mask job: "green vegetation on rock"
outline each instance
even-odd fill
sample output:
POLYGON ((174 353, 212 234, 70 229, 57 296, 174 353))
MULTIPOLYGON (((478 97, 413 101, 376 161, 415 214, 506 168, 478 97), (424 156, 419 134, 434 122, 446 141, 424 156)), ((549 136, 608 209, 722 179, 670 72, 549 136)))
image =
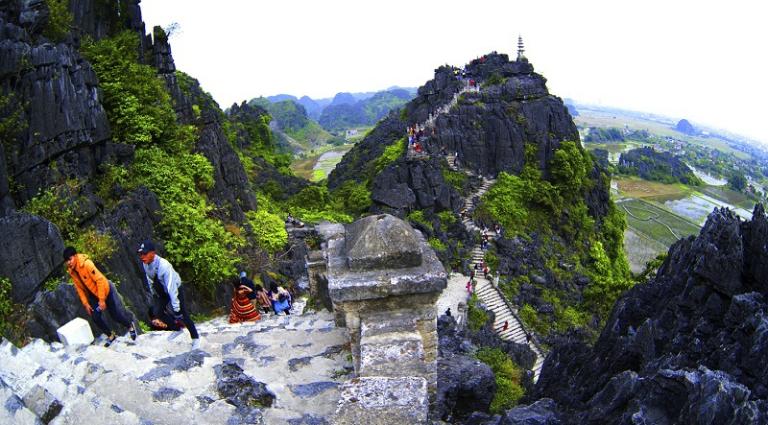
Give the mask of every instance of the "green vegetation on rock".
POLYGON ((387 166, 405 154, 406 146, 406 139, 403 137, 385 148, 381 156, 374 161, 374 176, 383 170, 387 166))
POLYGON ((138 145, 146 145, 152 143, 162 143, 173 139, 173 132, 176 128, 175 114, 171 104, 170 97, 162 81, 152 67, 138 63, 137 56, 139 43, 137 34, 132 31, 124 31, 111 38, 105 38, 96 42, 85 40, 81 48, 83 55, 91 62, 100 82, 100 88, 103 95, 102 104, 107 112, 113 137, 116 141, 138 145))
POLYGON ((478 306, 479 302, 477 295, 473 293, 470 298, 467 305, 467 325, 471 330, 476 331, 480 330, 485 324, 489 318, 487 314, 483 309, 478 306))
POLYGON ((476 357, 491 368, 494 374, 496 383, 496 392, 490 406, 490 412, 494 414, 501 413, 515 406, 524 394, 524 389, 522 385, 522 368, 516 365, 512 360, 505 352, 498 348, 489 348, 485 347, 478 350, 476 357))
POLYGON ((14 303, 11 296, 12 285, 9 278, 0 276, 0 335, 18 346, 22 345, 26 339, 23 317, 24 315, 24 306, 14 303))
MULTIPOLYGON (((526 150, 526 164, 519 176, 501 172, 496 182, 483 197, 481 205, 476 213, 479 217, 500 223, 505 229, 508 237, 516 235, 525 239, 534 233, 542 236, 539 240, 540 257, 557 280, 566 281, 578 275, 587 275, 591 280, 584 291, 585 301, 578 302, 576 297, 564 297, 565 294, 550 293, 548 303, 554 306, 551 324, 546 322, 549 318, 539 316, 532 306, 526 304, 521 311, 522 319, 539 333, 546 334, 553 330, 563 331, 570 327, 585 327, 593 314, 601 321, 605 319, 616 298, 631 285, 629 270, 623 249, 623 234, 626 224, 623 215, 610 203, 607 215, 598 223, 590 214, 584 198, 596 183, 589 175, 594 166, 590 155, 574 142, 563 142, 556 151, 549 165, 550 179, 545 180, 537 166, 535 146, 529 145, 526 150)), ((519 290, 520 278, 513 276, 502 281, 502 290, 509 295, 519 290)))
POLYGON ((49 17, 47 25, 43 31, 43 35, 55 42, 64 41, 70 32, 73 20, 73 17, 68 8, 69 0, 44 0, 49 10, 49 17))

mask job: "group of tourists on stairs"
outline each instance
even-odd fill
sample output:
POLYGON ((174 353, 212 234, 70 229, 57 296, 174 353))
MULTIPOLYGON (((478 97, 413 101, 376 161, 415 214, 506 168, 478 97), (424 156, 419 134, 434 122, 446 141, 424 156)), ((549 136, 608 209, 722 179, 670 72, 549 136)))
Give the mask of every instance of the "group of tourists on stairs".
POLYGON ((253 321, 257 321, 261 319, 261 313, 269 313, 271 310, 276 315, 282 312, 289 316, 292 305, 292 295, 285 289, 274 283, 270 286, 270 290, 266 291, 262 286, 254 283, 252 279, 248 279, 246 271, 241 271, 239 280, 233 284, 234 288, 234 292, 231 304, 229 323, 239 323, 253 321))
MULTIPOLYGON (((139 246, 137 253, 143 265, 147 290, 152 299, 149 315, 153 329, 181 332, 184 327, 188 330, 192 339, 192 350, 200 347, 199 335, 192 319, 189 314, 181 287, 182 283, 179 275, 168 261, 157 254, 154 244, 151 240, 146 240, 139 246)), ((63 257, 81 303, 88 314, 107 336, 104 346, 108 347, 114 343, 117 336, 104 319, 104 313, 108 314, 112 319, 126 327, 132 340, 137 338, 135 317, 125 309, 113 283, 107 279, 88 256, 77 252, 73 246, 64 248, 63 257)))
MULTIPOLYGON (((148 313, 150 320, 149 325, 152 330, 173 331, 169 339, 174 339, 183 333, 185 327, 192 338, 192 350, 200 348, 200 338, 184 297, 181 278, 169 261, 157 254, 154 243, 150 240, 145 240, 136 250, 143 267, 147 291, 152 300, 148 313)), ((125 308, 113 282, 109 281, 86 254, 78 253, 74 247, 68 246, 63 250, 63 258, 79 298, 86 312, 107 337, 104 346, 109 347, 116 341, 117 335, 105 320, 104 313, 108 314, 113 320, 127 328, 131 339, 137 340, 136 317, 125 308)), ((274 283, 266 290, 248 278, 244 270, 235 283, 229 318, 230 323, 236 323, 260 320, 262 312, 278 314, 282 312, 289 316, 292 305, 292 296, 287 290, 274 283)))

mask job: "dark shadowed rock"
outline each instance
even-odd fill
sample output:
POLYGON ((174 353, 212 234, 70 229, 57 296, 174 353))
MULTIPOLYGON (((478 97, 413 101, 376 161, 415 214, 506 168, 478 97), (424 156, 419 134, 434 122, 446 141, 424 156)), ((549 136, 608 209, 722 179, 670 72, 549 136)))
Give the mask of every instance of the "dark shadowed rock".
POLYGON ((151 395, 155 401, 168 402, 173 400, 177 398, 183 394, 183 392, 177 389, 173 388, 166 387, 162 387, 151 395))
POLYGON ((442 419, 451 422, 464 418, 476 411, 488 411, 496 390, 496 384, 493 372, 489 366, 470 356, 458 355, 452 355, 446 358, 439 358, 438 363, 437 415, 442 419))
POLYGON ((226 361, 220 365, 215 366, 216 380, 216 387, 220 396, 240 411, 248 411, 256 407, 270 407, 275 399, 275 395, 267 389, 266 384, 256 381, 251 377, 245 374, 240 366, 234 363, 226 361))
POLYGON ((375 211, 389 212, 400 215, 412 210, 459 211, 463 205, 463 200, 458 192, 445 181, 441 170, 443 162, 439 157, 428 160, 407 161, 402 158, 386 168, 374 178, 371 197, 375 204, 371 209, 375 211))
POLYGON ((295 385, 288 386, 292 393, 297 396, 303 398, 313 397, 317 395, 330 389, 334 389, 338 387, 340 383, 334 382, 326 381, 324 382, 315 382, 307 384, 295 385))
POLYGON ((556 403, 550 399, 542 399, 530 405, 516 408, 507 411, 498 425, 558 425, 562 423, 559 418, 559 415, 556 413, 557 409, 556 403))
POLYGON ((62 264, 63 242, 58 230, 52 223, 40 217, 25 213, 13 213, 0 219, 0 234, 2 238, 0 245, 0 276, 8 277, 12 284, 12 297, 15 302, 29 302, 35 295, 44 281, 53 273, 55 268, 62 264))
POLYGON ((745 222, 728 210, 719 209, 712 213, 698 237, 681 240, 673 245, 655 280, 635 287, 617 302, 603 332, 593 348, 568 337, 556 342, 546 361, 536 388, 536 397, 550 397, 556 401, 564 423, 691 423, 768 424, 766 412, 768 370, 764 366, 768 360, 768 328, 765 277, 755 274, 765 269, 767 245, 754 242, 754 236, 765 232, 766 216, 761 206, 751 221, 745 222))

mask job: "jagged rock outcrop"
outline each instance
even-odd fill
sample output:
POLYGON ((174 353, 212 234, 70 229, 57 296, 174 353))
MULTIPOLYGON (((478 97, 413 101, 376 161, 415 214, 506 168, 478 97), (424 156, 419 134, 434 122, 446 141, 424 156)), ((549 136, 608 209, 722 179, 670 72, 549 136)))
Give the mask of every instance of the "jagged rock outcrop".
POLYGON ((477 411, 488 411, 496 389, 496 385, 493 372, 489 366, 479 361, 470 354, 474 348, 461 334, 457 328, 455 320, 451 317, 443 315, 438 320, 439 354, 437 371, 438 375, 437 397, 435 417, 452 423, 465 418, 477 411))
POLYGON ((37 216, 25 213, 13 213, 4 217, 0 217, 0 234, 4 236, 0 246, 0 276, 10 277, 12 284, 12 299, 18 303, 30 301, 39 287, 54 271, 61 262, 61 253, 64 247, 59 231, 53 224, 37 216))
POLYGON ((764 282, 768 268, 768 219, 762 205, 757 205, 751 221, 742 221, 731 211, 719 209, 711 214, 698 237, 689 237, 672 246, 654 281, 634 287, 617 302, 603 332, 593 348, 568 337, 557 344, 546 361, 536 388, 536 396, 552 398, 558 405, 549 411, 560 412, 564 423, 582 424, 587 423, 615 424, 624 423, 683 423, 768 424, 768 370, 764 366, 768 361, 768 288, 764 282))
MULTIPOLYGON (((0 95, 7 100, 2 112, 4 117, 12 117, 17 110, 15 134, 4 135, 16 141, 4 144, 7 179, 13 182, 16 202, 22 203, 36 195, 39 190, 73 177, 87 178, 94 174, 97 166, 109 155, 109 147, 105 143, 109 137, 109 126, 105 112, 98 100, 97 79, 89 63, 82 58, 71 44, 38 44, 30 34, 12 22, 0 20, 0 95)), ((8 202, 6 193, 4 203, 8 202)))
MULTIPOLYGON (((196 80, 177 74, 166 35, 160 27, 154 29, 154 40, 145 34, 138 1, 106 2, 91 0, 74 0, 69 3, 76 31, 55 44, 42 35, 47 22, 47 3, 34 1, 7 1, 0 7, 0 117, 10 132, 2 134, 3 144, 0 154, 0 217, 10 216, 42 191, 53 187, 67 205, 71 205, 78 225, 92 227, 116 241, 117 251, 98 265, 112 281, 120 282, 119 290, 138 317, 146 320, 146 292, 142 281, 143 273, 135 254, 138 242, 156 234, 155 229, 162 214, 157 197, 142 187, 130 194, 120 184, 105 188, 98 187, 104 164, 127 166, 133 161, 135 146, 111 142, 109 121, 100 101, 99 83, 93 68, 78 52, 79 37, 87 35, 97 40, 124 30, 132 30, 140 33, 139 60, 154 65, 168 87, 180 123, 198 126, 197 150, 208 158, 214 168, 214 183, 207 198, 234 222, 243 222, 245 211, 256 209, 256 200, 244 168, 221 128, 224 116, 212 98, 202 90, 196 80), (98 190, 108 190, 110 198, 123 200, 115 206, 104 202, 98 190)), ((46 280, 61 278, 61 237, 57 231, 47 236, 47 243, 41 244, 36 235, 19 235, 9 243, 4 242, 13 232, 3 232, 3 242, 7 247, 15 246, 16 255, 4 255, 0 263, 0 275, 11 278, 15 301, 31 302, 29 328, 34 336, 54 338, 56 327, 78 315, 84 315, 77 305, 68 309, 56 305, 57 298, 36 295, 46 280), (49 258, 46 265, 29 258, 49 258), (33 273, 21 269, 32 265, 36 268, 33 273)), ((199 307, 192 297, 188 297, 192 311, 199 307)), ((15 229, 16 233, 28 230, 26 225, 15 229)), ((41 226, 53 226, 42 219, 41 226)))
MULTIPOLYGON (((579 140, 578 132, 562 100, 548 93, 545 78, 533 72, 533 66, 526 62, 509 62, 507 55, 492 53, 470 63, 465 68, 467 77, 475 80, 484 87, 479 93, 471 92, 464 93, 458 104, 447 113, 439 115, 436 121, 436 135, 430 143, 437 151, 444 149, 450 152, 458 152, 463 167, 474 171, 479 170, 481 174, 493 176, 503 171, 519 174, 525 162, 525 145, 536 144, 539 166, 547 176, 548 163, 561 141, 570 140, 579 140)), ((422 122, 439 107, 447 103, 463 84, 455 78, 453 68, 441 67, 436 70, 435 78, 419 90, 419 96, 406 107, 409 122, 422 122)))
POLYGON ((167 36, 162 28, 156 26, 153 30, 153 42, 151 46, 152 64, 165 81, 180 123, 197 125, 199 131, 195 149, 206 157, 213 166, 214 185, 208 192, 208 198, 218 207, 226 210, 231 220, 241 223, 245 217, 244 212, 256 209, 256 200, 250 186, 247 174, 235 151, 230 144, 223 130, 223 122, 225 118, 218 105, 209 94, 205 93, 196 79, 187 76, 183 84, 179 81, 167 36), (195 105, 199 112, 195 114, 195 105))
POLYGON ((364 181, 369 176, 363 171, 371 169, 373 161, 383 153, 385 148, 406 135, 407 125, 399 116, 398 112, 394 111, 385 118, 373 129, 371 133, 346 154, 328 176, 328 189, 334 189, 347 181, 351 180, 359 183, 364 181))
POLYGON ((69 9, 72 14, 76 29, 79 36, 87 35, 96 40, 107 37, 125 29, 129 29, 144 35, 145 29, 138 0, 105 1, 101 0, 69 0, 69 9))
POLYGON ((419 160, 409 161, 402 158, 383 170, 375 177, 372 187, 371 198, 374 202, 373 212, 386 211, 401 216, 406 212, 416 209, 422 210, 445 211, 458 211, 464 203, 460 194, 445 182, 442 173, 442 161, 436 157, 426 161, 419 160))

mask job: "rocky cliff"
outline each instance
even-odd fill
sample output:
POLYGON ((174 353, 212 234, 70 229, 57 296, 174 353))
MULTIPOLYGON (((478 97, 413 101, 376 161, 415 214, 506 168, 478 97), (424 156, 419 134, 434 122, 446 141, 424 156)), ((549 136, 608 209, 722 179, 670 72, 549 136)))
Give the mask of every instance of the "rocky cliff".
MULTIPOLYGON (((607 424, 648 423, 768 424, 768 371, 765 367, 768 362, 768 289, 765 278, 768 267, 768 219, 762 205, 757 205, 751 221, 743 221, 726 209, 713 211, 698 237, 690 237, 674 244, 654 281, 636 286, 617 302, 598 341, 591 348, 573 337, 561 339, 547 358, 535 391, 535 398, 547 397, 547 408, 539 410, 537 423, 607 424), (560 418, 561 422, 544 421, 547 416, 560 418)), ((497 419, 486 423, 506 423, 497 419)))
MULTIPOLYGON (((517 174, 521 171, 525 162, 525 144, 536 145, 540 169, 547 171, 548 163, 562 140, 579 140, 578 132, 567 109, 560 98, 549 94, 544 77, 535 73, 531 64, 527 62, 510 62, 505 54, 492 53, 470 62, 465 68, 466 78, 475 80, 482 87, 480 91, 464 93, 456 106, 447 113, 439 115, 435 123, 435 135, 433 145, 440 149, 444 148, 449 152, 457 152, 465 168, 480 171, 482 175, 494 176, 503 171, 517 174)), ((435 70, 435 78, 419 89, 417 98, 406 106, 406 111, 409 123, 423 122, 440 106, 448 102, 463 83, 455 78, 453 68, 445 66, 435 70)))
POLYGON ((167 36, 161 28, 155 28, 152 35, 145 34, 138 0, 122 1, 73 0, 68 2, 73 31, 50 38, 51 13, 45 1, 0 1, 0 135, 2 142, 0 153, 0 226, 9 232, 2 232, 0 275, 11 279, 14 302, 31 303, 29 328, 34 336, 51 337, 56 327, 81 313, 77 308, 61 308, 61 300, 74 299, 72 286, 64 285, 55 293, 43 291, 44 282, 62 279, 61 265, 62 231, 43 218, 17 212, 39 195, 51 191, 74 217, 71 232, 91 228, 115 241, 115 251, 100 263, 111 279, 120 282, 120 293, 141 317, 147 311, 140 266, 135 255, 136 246, 143 238, 156 237, 163 212, 156 194, 143 187, 127 189, 120 184, 103 184, 109 170, 130 168, 139 146, 114 139, 95 69, 80 53, 80 40, 86 35, 93 40, 100 40, 126 30, 138 33, 137 57, 139 62, 153 67, 164 82, 176 115, 169 120, 189 129, 193 137, 193 152, 203 154, 213 168, 213 180, 204 197, 215 207, 217 219, 242 225, 246 212, 257 207, 253 189, 261 175, 249 177, 225 131, 228 119, 196 80, 176 70, 167 36), (13 235, 15 245, 5 242, 13 235), (31 266, 35 273, 22 272, 31 266))

